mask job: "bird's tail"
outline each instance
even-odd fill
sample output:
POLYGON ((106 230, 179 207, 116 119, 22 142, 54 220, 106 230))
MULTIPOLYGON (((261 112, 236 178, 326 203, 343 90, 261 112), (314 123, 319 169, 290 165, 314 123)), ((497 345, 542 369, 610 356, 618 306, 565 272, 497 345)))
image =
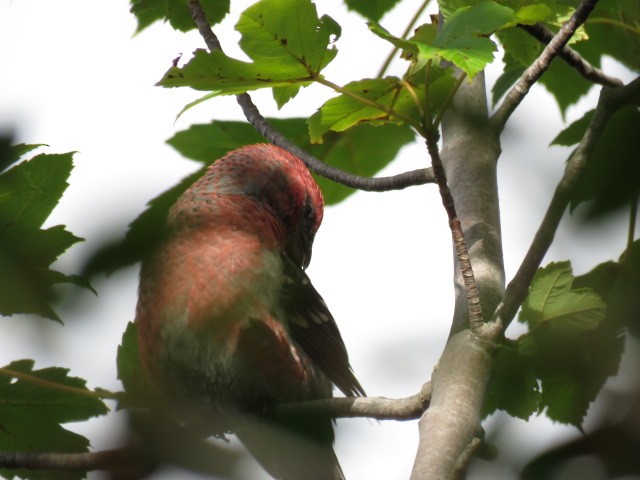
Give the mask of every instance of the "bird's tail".
POLYGON ((279 480, 345 480, 344 474, 333 449, 333 429, 330 420, 326 419, 321 427, 321 434, 317 435, 317 429, 310 435, 306 432, 302 433, 299 428, 292 428, 271 422, 262 422, 245 427, 236 431, 239 438, 253 456, 271 476, 279 480))

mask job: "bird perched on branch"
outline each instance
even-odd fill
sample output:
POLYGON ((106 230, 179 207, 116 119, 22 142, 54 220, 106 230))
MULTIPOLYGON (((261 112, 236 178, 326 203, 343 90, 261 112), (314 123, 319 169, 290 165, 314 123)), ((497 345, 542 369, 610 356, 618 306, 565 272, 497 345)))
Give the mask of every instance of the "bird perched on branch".
POLYGON ((277 420, 260 415, 277 403, 331 398, 333 384, 349 397, 365 394, 349 364, 347 351, 331 313, 305 273, 311 257, 313 239, 323 217, 323 199, 318 186, 300 159, 280 148, 262 143, 238 148, 217 161, 178 200, 169 212, 166 236, 142 265, 136 318, 142 362, 154 385, 186 412, 197 411, 219 427, 233 431, 269 473, 277 479, 343 480, 344 476, 332 448, 333 428, 330 417, 319 415, 277 420), (252 419, 239 422, 235 421, 246 414, 252 419))

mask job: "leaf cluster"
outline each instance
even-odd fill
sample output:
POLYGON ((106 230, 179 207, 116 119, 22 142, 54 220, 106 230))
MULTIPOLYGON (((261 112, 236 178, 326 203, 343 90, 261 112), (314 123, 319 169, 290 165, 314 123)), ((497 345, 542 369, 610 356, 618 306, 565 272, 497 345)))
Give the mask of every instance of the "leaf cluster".
POLYGON ((519 320, 528 326, 529 331, 515 340, 506 342, 496 354, 494 371, 485 405, 485 415, 499 409, 519 418, 528 419, 531 414, 544 412, 552 420, 580 427, 588 408, 602 388, 606 380, 617 373, 624 346, 624 329, 636 335, 640 333, 639 301, 636 297, 640 287, 640 240, 623 254, 618 262, 606 262, 585 275, 573 277, 570 262, 551 263, 537 272, 521 310, 519 320))

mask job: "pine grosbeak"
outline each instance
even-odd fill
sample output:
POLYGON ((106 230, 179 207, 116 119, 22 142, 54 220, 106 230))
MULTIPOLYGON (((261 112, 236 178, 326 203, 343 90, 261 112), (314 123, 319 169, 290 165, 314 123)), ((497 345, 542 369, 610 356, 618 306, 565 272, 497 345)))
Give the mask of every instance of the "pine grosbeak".
POLYGON ((207 420, 234 431, 267 471, 276 478, 291 480, 307 479, 336 480, 345 478, 332 449, 333 429, 330 418, 321 415, 273 422, 264 419, 238 426, 228 421, 237 414, 261 415, 271 404, 332 397, 332 383, 349 397, 365 394, 351 370, 344 344, 331 313, 303 270, 309 265, 313 239, 323 217, 323 200, 320 190, 301 160, 280 148, 262 143, 236 149, 214 163, 178 200, 169 212, 167 235, 142 266, 136 317, 142 362, 153 383, 186 411, 204 412, 207 420))

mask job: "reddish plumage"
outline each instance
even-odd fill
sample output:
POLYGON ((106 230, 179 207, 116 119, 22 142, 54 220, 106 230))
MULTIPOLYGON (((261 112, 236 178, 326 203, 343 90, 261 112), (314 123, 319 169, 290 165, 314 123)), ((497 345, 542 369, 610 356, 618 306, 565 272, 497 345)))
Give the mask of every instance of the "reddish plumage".
MULTIPOLYGON (((350 368, 346 351, 336 325, 323 300, 312 286, 303 270, 309 263, 313 239, 323 217, 323 201, 319 188, 302 162, 296 157, 277 147, 261 144, 236 149, 213 164, 202 178, 187 190, 170 210, 166 238, 142 265, 136 320, 143 363, 153 382, 187 410, 193 409, 211 420, 214 429, 237 413, 258 414, 272 403, 330 397, 333 383, 347 395, 360 395, 364 393, 350 368)), ((333 432, 329 418, 321 417, 278 425, 277 431, 262 424, 235 430, 238 435, 270 473, 277 478, 331 480, 344 478, 331 447, 333 432), (281 429, 294 434, 297 452, 273 440, 281 429)))

